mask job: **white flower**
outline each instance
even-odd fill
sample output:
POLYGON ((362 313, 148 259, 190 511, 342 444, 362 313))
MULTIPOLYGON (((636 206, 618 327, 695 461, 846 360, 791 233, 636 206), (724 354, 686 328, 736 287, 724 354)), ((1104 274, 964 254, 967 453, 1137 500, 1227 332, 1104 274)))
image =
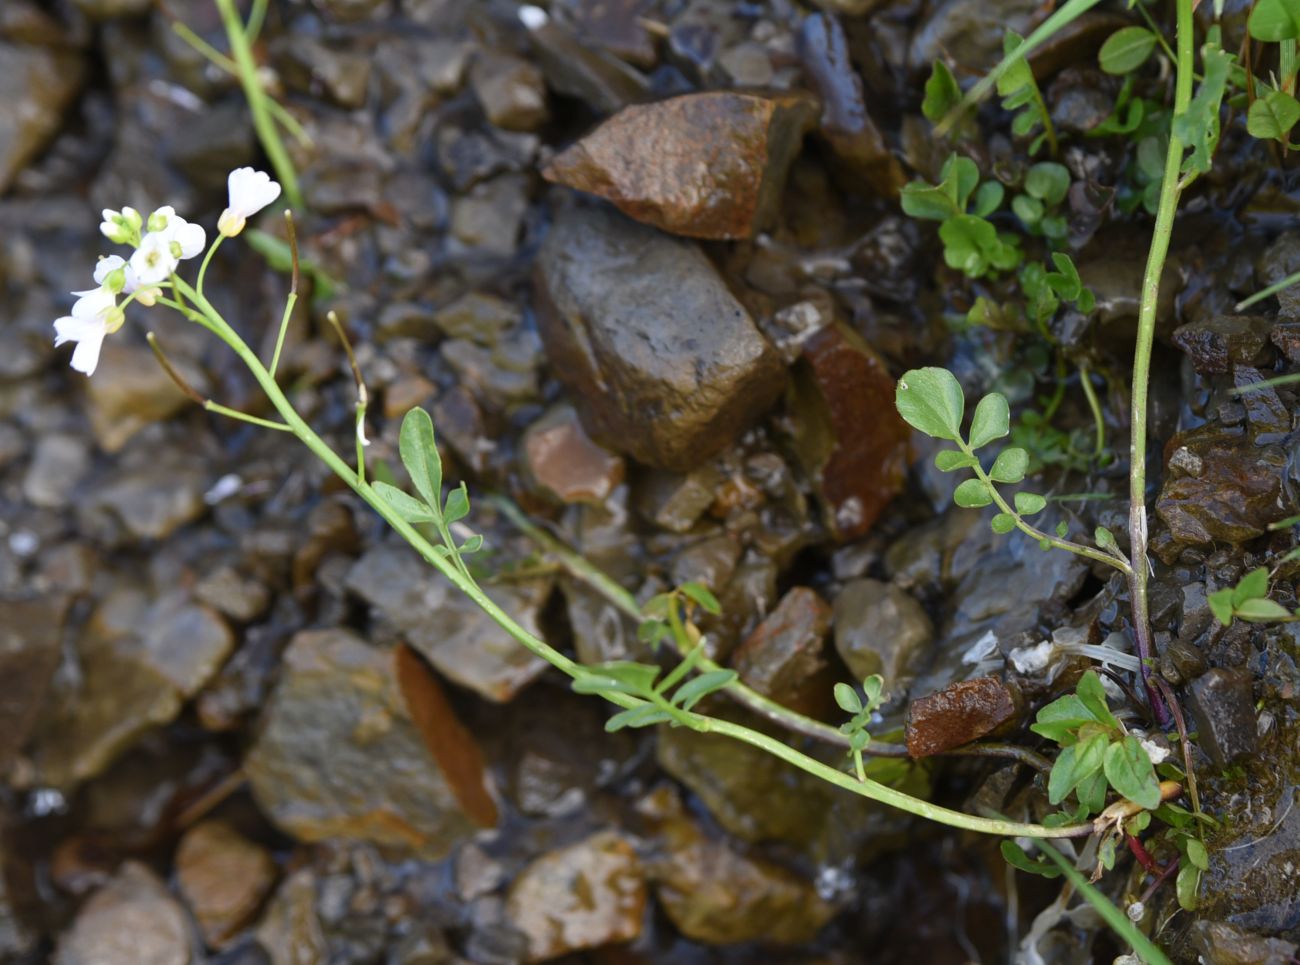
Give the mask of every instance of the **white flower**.
POLYGON ((180 259, 173 253, 170 240, 164 232, 151 232, 146 234, 130 260, 130 266, 135 274, 138 285, 154 285, 167 279, 175 271, 180 259))
POLYGON ((96 265, 93 277, 97 285, 114 290, 109 276, 120 270, 122 274, 122 283, 115 290, 124 294, 130 294, 135 291, 137 285, 135 273, 128 262, 120 256, 114 255, 101 257, 96 265))
POLYGON ((249 166, 232 171, 228 177, 228 206, 219 218, 218 229, 226 237, 234 237, 243 231, 247 219, 276 200, 280 195, 281 187, 264 172, 257 171, 249 166))
POLYGON ((128 206, 123 208, 120 212, 110 209, 103 209, 100 229, 107 239, 118 244, 129 244, 139 237, 139 229, 144 221, 138 211, 128 206))
POLYGON ((71 358, 71 367, 90 376, 96 368, 104 337, 121 325, 121 310, 116 307, 116 295, 107 288, 101 287, 92 290, 72 293, 79 296, 73 306, 71 315, 59 318, 54 323, 56 348, 69 341, 77 343, 71 358))
POLYGON ((173 206, 163 206, 152 213, 147 222, 149 232, 159 234, 167 240, 174 256, 181 260, 192 258, 204 251, 206 239, 204 230, 201 226, 190 223, 176 214, 173 206))

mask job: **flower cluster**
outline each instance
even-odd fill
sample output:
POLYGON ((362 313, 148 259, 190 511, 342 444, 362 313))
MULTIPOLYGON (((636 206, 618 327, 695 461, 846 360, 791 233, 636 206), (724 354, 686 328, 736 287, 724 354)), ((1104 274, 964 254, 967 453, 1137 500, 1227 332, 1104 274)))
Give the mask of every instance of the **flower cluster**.
MULTIPOLYGON (((56 347, 73 341, 72 368, 89 376, 95 371, 104 337, 117 331, 125 320, 124 309, 133 300, 147 306, 154 305, 182 261, 203 253, 207 242, 205 229, 178 216, 172 206, 163 206, 145 218, 135 208, 104 209, 100 232, 111 242, 134 248, 128 259, 117 255, 102 256, 92 273, 97 288, 79 292, 70 314, 54 321, 56 347), (119 295, 126 296, 120 306, 117 301, 119 295)), ((263 172, 247 167, 232 171, 228 177, 228 205, 217 223, 221 237, 234 237, 242 231, 248 218, 279 198, 280 185, 263 172)))

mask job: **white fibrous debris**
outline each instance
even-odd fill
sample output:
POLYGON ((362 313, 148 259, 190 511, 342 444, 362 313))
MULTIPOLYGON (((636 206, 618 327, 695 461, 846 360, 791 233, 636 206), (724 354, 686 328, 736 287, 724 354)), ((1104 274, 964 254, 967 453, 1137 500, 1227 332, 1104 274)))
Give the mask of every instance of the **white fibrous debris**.
POLYGON ((1055 649, 1054 644, 1050 641, 1043 641, 1036 645, 1017 648, 1010 653, 1009 659, 1016 671, 1022 674, 1031 674, 1036 673, 1044 669, 1049 665, 1055 649))

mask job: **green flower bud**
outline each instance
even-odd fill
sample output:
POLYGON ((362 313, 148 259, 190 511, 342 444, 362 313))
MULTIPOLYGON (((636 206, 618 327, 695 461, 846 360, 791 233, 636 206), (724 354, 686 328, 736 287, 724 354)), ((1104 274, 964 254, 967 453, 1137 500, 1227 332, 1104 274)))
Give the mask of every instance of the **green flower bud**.
POLYGON ((105 279, 104 285, 115 294, 120 293, 124 287, 125 283, 125 268, 118 268, 107 275, 105 279))

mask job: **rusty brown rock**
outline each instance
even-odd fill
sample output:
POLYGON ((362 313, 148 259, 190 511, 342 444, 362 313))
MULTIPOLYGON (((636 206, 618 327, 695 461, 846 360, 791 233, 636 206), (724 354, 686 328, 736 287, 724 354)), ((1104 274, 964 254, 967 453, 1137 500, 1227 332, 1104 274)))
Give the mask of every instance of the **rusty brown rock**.
POLYGON ((513 926, 528 937, 528 962, 544 961, 581 950, 630 941, 640 934, 648 894, 641 862, 629 840, 612 831, 599 832, 574 845, 542 856, 523 870, 512 885, 507 900, 507 915, 513 926))
POLYGON ((534 131, 546 121, 547 113, 545 84, 541 72, 533 64, 512 55, 494 51, 484 51, 476 58, 470 69, 470 84, 488 119, 494 126, 511 131, 534 131))
POLYGON ((593 439, 653 467, 687 471, 707 460, 755 420, 780 396, 786 378, 779 358, 704 253, 694 243, 670 237, 607 210, 577 209, 561 214, 542 247, 537 263, 538 322, 552 372, 576 394, 578 411, 593 439))
POLYGON ((222 948, 250 922, 275 882, 276 866, 267 850, 248 840, 228 825, 218 821, 205 821, 189 829, 181 839, 175 856, 177 880, 181 894, 189 905, 206 943, 211 948, 222 948))
POLYGON ((562 503, 588 502, 602 504, 623 480, 625 468, 623 460, 592 441, 583 428, 573 408, 568 405, 560 405, 550 410, 528 428, 522 438, 527 473, 540 487, 562 503))
POLYGON ((805 587, 795 587, 786 594, 777 606, 744 641, 731 657, 731 664, 746 684, 782 704, 806 712, 818 703, 817 696, 831 693, 830 682, 823 679, 828 666, 825 657, 825 639, 831 623, 832 609, 815 591, 805 587))
POLYGON ((858 538, 869 530, 891 499, 902 490, 906 477, 910 432, 894 409, 895 382, 881 357, 851 329, 835 323, 813 334, 804 344, 801 364, 796 371, 792 405, 800 429, 793 443, 804 470, 816 478, 826 521, 838 540, 858 538))
POLYGON ((994 731, 1017 715, 1017 697, 1006 684, 994 677, 982 677, 953 683, 939 691, 913 701, 909 707, 906 725, 906 741, 909 755, 914 758, 926 757, 959 747, 994 731))
POLYGON ((625 108, 551 161, 542 173, 548 180, 606 198, 631 217, 676 234, 709 239, 748 239, 770 224, 775 214, 787 171, 816 112, 813 101, 804 94, 765 95, 723 91, 682 95, 662 102, 625 108))

